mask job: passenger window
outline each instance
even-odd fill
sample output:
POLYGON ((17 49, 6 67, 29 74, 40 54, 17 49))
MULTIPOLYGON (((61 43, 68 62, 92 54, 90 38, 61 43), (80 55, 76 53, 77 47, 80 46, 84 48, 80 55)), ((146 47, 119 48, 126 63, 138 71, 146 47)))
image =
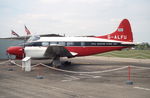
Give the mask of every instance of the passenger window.
POLYGON ((105 43, 102 43, 102 46, 105 46, 105 43))
POLYGON ((49 42, 42 42, 42 46, 49 46, 49 42))
POLYGON ((99 42, 98 41, 97 46, 99 46, 103 45, 103 44, 99 42))
POLYGON ((50 42, 50 45, 57 45, 59 43, 55 42, 50 42))
POLYGON ((65 42, 60 42, 57 44, 64 46, 65 46, 65 42))
POLYGON ((92 42, 91 45, 92 46, 96 46, 96 42, 92 42))
POLYGON ((85 42, 81 42, 81 46, 85 46, 85 42))
POLYGON ((81 46, 81 43, 79 42, 74 42, 74 46, 81 46))
POLYGON ((67 46, 74 46, 74 43, 72 42, 67 42, 67 46))

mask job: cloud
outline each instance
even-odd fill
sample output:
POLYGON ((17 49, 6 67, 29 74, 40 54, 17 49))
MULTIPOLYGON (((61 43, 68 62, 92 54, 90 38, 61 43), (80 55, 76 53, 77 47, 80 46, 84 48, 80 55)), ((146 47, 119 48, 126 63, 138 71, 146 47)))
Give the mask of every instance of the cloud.
POLYGON ((39 0, 39 2, 43 3, 47 3, 45 4, 50 3, 56 3, 66 1, 64 0, 39 0))
POLYGON ((31 31, 41 33, 66 33, 66 35, 73 35, 71 36, 78 35, 102 35, 108 33, 113 32, 119 24, 122 19, 127 18, 130 20, 134 31, 137 38, 138 40, 142 39, 140 37, 144 40, 144 35, 148 34, 150 37, 150 34, 145 32, 150 32, 149 28, 150 22, 150 15, 149 11, 150 5, 149 7, 150 1, 148 0, 94 0, 22 0, 24 1, 16 0, 1 0, 0 3, 0 8, 1 16, 0 20, 1 32, 6 32, 4 33, 0 33, 0 35, 6 36, 10 36, 10 29, 14 29, 21 33, 23 36, 24 32, 24 26, 22 25, 26 24, 31 31), (146 33, 141 36, 141 35, 140 36, 141 32, 142 32, 146 33))

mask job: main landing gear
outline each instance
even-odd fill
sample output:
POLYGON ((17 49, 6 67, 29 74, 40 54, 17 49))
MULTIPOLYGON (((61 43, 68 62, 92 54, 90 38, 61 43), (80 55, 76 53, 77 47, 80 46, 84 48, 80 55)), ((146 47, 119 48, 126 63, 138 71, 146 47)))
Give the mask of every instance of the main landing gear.
POLYGON ((56 57, 52 59, 51 65, 54 67, 58 67, 64 65, 71 65, 71 62, 69 61, 62 62, 60 61, 60 57, 56 57))
POLYGON ((60 57, 57 57, 53 58, 51 63, 53 67, 57 67, 62 65, 61 64, 60 57))

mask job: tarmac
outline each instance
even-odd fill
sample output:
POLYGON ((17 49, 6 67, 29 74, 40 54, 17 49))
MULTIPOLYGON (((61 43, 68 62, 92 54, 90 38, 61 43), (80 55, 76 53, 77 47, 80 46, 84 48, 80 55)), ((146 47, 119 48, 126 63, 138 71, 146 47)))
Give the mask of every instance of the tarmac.
MULTIPOLYGON (((86 56, 88 57, 79 57, 67 59, 73 63, 70 65, 64 65, 58 68, 54 69, 50 67, 45 67, 41 65, 33 67, 31 72, 24 72, 20 66, 13 65, 8 62, 2 63, 7 60, 0 60, 0 98, 150 98, 150 59, 145 60, 141 59, 114 58, 108 57, 86 56), (134 83, 132 85, 127 84, 128 78, 128 66, 132 67, 131 68, 131 75, 130 80, 134 83), (43 78, 36 78, 41 77, 43 78)), ((44 65, 49 65, 50 60, 32 60, 32 65, 40 63, 44 65)), ((21 61, 15 60, 17 64, 21 65, 21 61)), ((63 61, 67 60, 65 57, 63 61)))

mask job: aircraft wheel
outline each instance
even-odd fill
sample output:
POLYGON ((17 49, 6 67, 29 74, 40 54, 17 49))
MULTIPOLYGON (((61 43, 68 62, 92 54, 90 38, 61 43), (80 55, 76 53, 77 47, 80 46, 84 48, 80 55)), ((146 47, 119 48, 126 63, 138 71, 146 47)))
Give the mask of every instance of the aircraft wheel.
POLYGON ((52 62, 52 66, 55 67, 61 66, 61 62, 60 59, 54 59, 52 62))
POLYGON ((71 62, 67 61, 66 62, 65 60, 64 65, 71 65, 71 62))

